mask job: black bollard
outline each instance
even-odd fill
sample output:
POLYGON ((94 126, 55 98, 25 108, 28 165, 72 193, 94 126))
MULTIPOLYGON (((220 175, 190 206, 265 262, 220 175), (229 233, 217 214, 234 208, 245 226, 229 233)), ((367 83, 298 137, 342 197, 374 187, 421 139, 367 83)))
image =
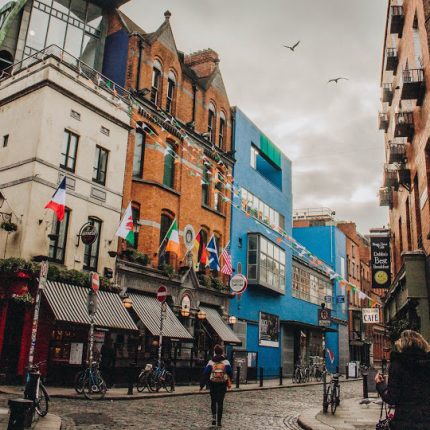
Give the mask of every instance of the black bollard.
POLYGON ((282 387, 283 383, 283 370, 282 366, 280 367, 279 380, 280 382, 279 383, 282 387))
POLYGON ((349 379, 348 365, 346 365, 346 373, 345 376, 346 374, 346 379, 349 379))
POLYGON ((239 388, 240 384, 240 372, 241 368, 238 366, 236 369, 236 388, 239 388))
POLYGON ((327 394, 327 374, 324 370, 323 375, 323 413, 327 413, 328 409, 327 394))
POLYGON ((10 415, 7 430, 22 430, 26 428, 30 428, 32 424, 33 410, 33 401, 26 399, 11 399, 7 402, 10 409, 10 415))
POLYGON ((264 372, 263 367, 260 367, 259 378, 259 386, 262 387, 263 387, 264 372))
POLYGON ((133 389, 135 381, 135 369, 136 363, 132 362, 130 362, 129 371, 128 386, 128 390, 127 395, 133 395, 133 389))
POLYGON ((367 399, 368 397, 368 373, 367 371, 363 371, 362 373, 363 379, 363 398, 367 399))

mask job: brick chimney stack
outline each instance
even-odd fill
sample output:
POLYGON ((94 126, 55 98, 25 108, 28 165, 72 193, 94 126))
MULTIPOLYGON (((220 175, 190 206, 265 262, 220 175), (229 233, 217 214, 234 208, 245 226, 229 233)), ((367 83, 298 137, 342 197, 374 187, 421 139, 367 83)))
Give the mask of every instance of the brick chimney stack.
POLYGON ((185 64, 189 66, 196 73, 199 78, 204 78, 210 76, 215 70, 220 60, 218 54, 210 48, 209 49, 203 50, 198 51, 185 56, 185 64))

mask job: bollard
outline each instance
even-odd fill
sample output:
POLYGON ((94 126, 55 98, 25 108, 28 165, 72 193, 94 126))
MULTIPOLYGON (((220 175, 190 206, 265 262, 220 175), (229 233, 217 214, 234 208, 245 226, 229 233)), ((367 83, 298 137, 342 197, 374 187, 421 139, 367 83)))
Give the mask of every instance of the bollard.
POLYGON ((176 377, 176 365, 172 370, 172 392, 175 391, 176 377))
POLYGON ((363 379, 363 398, 366 399, 368 398, 368 373, 367 371, 363 371, 362 373, 363 379))
POLYGON ((327 394, 327 374, 325 370, 323 373, 323 413, 327 413, 328 409, 327 394))
POLYGON ((346 373, 345 376, 346 374, 346 379, 349 379, 348 365, 346 365, 346 373))
POLYGON ((279 378, 280 382, 279 382, 282 387, 283 383, 283 369, 281 365, 280 369, 279 378))
POLYGON ((21 430, 26 428, 30 428, 32 424, 33 410, 33 401, 26 399, 11 399, 7 402, 10 409, 10 415, 7 430, 21 430))
POLYGON ((239 388, 240 384, 240 372, 241 368, 238 366, 236 369, 236 388, 239 388))
POLYGON ((259 378, 259 386, 262 387, 263 387, 264 372, 263 367, 260 367, 259 378))
POLYGON ((135 369, 136 363, 132 362, 130 362, 129 371, 128 386, 128 390, 127 395, 133 395, 133 388, 135 381, 135 369))

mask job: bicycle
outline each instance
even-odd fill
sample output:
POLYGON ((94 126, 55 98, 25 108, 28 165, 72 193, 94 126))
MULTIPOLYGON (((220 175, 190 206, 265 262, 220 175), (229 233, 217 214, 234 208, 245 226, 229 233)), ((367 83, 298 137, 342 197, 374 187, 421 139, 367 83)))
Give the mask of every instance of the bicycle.
POLYGON ((301 383, 301 382, 305 383, 309 381, 310 376, 310 372, 309 367, 303 367, 299 365, 296 365, 296 367, 293 373, 292 378, 292 382, 295 383, 301 383))
POLYGON ((151 390, 150 389, 149 378, 153 371, 153 366, 150 364, 146 364, 145 368, 142 369, 138 377, 136 387, 138 391, 139 392, 143 392, 146 387, 150 392, 151 390))
POLYGON ((340 405, 340 389, 339 380, 340 374, 336 373, 332 375, 331 380, 326 390, 326 401, 327 407, 324 408, 326 413, 328 406, 330 406, 331 412, 334 415, 338 406, 340 405))
POLYGON ((148 375, 148 387, 150 391, 155 392, 159 392, 160 388, 164 388, 168 392, 174 391, 174 381, 172 373, 168 371, 163 367, 157 367, 148 375))
POLYGON ((24 394, 25 398, 33 401, 33 407, 36 412, 40 417, 44 417, 47 415, 49 407, 49 395, 41 380, 41 374, 39 370, 41 364, 47 363, 46 361, 42 361, 38 363, 27 367, 28 372, 27 376, 25 389, 24 394))
POLYGON ((97 362, 92 362, 92 366, 88 366, 84 369, 79 371, 75 376, 74 385, 75 391, 79 394, 83 393, 85 397, 89 400, 100 400, 104 398, 107 390, 107 387, 105 382, 101 375, 97 362))
POLYGON ((310 369, 310 374, 309 378, 310 380, 314 379, 315 381, 319 382, 322 380, 323 372, 318 364, 313 364, 310 369))

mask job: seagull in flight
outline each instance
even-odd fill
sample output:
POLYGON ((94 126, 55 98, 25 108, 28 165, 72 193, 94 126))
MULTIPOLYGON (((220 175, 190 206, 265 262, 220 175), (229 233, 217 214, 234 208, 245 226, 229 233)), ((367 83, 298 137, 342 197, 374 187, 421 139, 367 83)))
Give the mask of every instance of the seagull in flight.
POLYGON ((348 78, 340 77, 332 79, 331 78, 328 82, 328 83, 333 82, 337 84, 339 80, 349 80, 348 78))
POLYGON ((293 52, 294 52, 296 47, 299 45, 300 41, 300 40, 292 46, 282 45, 285 47, 289 49, 293 52))

